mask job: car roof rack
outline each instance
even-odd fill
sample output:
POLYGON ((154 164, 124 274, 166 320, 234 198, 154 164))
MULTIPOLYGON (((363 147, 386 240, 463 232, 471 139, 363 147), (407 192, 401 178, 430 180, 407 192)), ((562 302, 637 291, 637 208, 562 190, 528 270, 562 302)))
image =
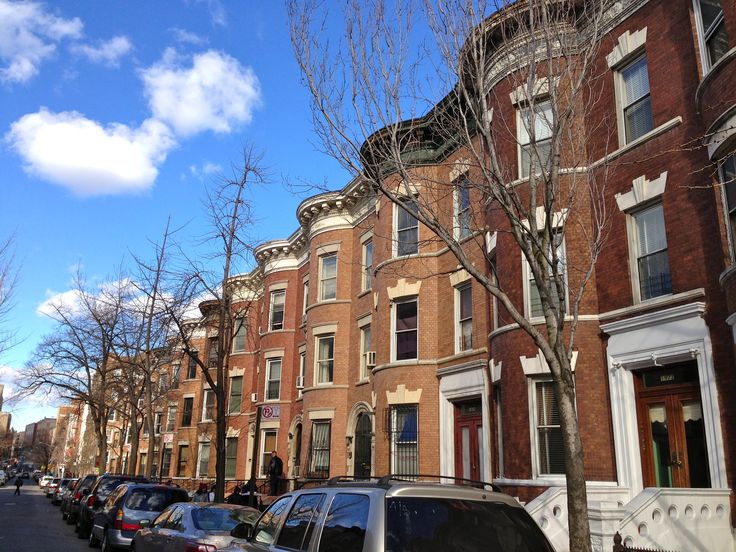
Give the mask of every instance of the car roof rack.
POLYGON ((457 485, 463 485, 481 489, 488 488, 495 492, 503 492, 495 483, 452 476, 447 476, 432 474, 388 474, 378 479, 377 485, 382 486, 387 486, 394 482, 402 482, 413 483, 425 480, 437 480, 441 483, 446 480, 457 485))

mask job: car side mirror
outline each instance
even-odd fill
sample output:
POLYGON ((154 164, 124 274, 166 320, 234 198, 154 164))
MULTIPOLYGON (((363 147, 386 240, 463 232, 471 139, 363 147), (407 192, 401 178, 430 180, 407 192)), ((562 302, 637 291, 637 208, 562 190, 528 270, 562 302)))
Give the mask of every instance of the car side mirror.
POLYGON ((238 524, 231 530, 230 535, 235 538, 248 540, 252 539, 254 531, 254 526, 246 522, 242 522, 238 524))
POLYGON ((151 526, 152 524, 151 520, 145 519, 144 519, 140 521, 139 524, 141 528, 147 528, 151 526))

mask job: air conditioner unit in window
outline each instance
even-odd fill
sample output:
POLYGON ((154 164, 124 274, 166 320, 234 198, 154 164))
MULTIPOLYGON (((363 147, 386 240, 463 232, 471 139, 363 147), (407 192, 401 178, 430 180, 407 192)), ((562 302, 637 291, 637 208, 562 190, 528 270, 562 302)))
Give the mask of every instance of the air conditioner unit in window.
POLYGON ((303 389, 304 387, 304 376, 302 375, 298 375, 296 381, 296 388, 299 389, 303 389))
POLYGON ((367 367, 371 367, 371 368, 376 366, 376 352, 374 351, 368 351, 364 353, 365 355, 365 362, 367 367))
POLYGON ((251 402, 255 403, 258 402, 258 394, 256 393, 252 393, 251 396, 251 402))

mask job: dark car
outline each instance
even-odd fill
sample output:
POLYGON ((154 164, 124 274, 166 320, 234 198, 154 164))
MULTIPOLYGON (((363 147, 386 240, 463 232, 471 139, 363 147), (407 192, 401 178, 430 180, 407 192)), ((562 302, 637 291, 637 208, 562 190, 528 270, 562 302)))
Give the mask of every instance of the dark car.
POLYGON ((78 481, 73 493, 70 497, 65 513, 66 513, 66 520, 67 524, 74 524, 76 521, 79 514, 81 501, 85 500, 93 484, 98 477, 96 474, 88 474, 78 481))
POLYGON ((152 523, 142 522, 142 529, 136 533, 133 539, 133 547, 136 552, 181 552, 189 550, 215 550, 227 545, 232 541, 231 530, 240 523, 254 524, 260 515, 260 511, 251 507, 229 504, 207 503, 196 503, 190 502, 171 505, 158 516, 152 523))
POLYGON ((150 522, 155 519, 171 504, 189 501, 189 496, 186 490, 178 487, 158 484, 127 483, 119 486, 112 493, 102 508, 96 513, 89 537, 89 546, 95 546, 101 543, 104 552, 120 548, 129 548, 134 535, 142 527, 141 523, 150 522))
POLYGON ((126 482, 132 482, 147 483, 150 481, 146 477, 121 474, 106 474, 99 477, 92 486, 89 493, 86 498, 80 502, 78 515, 76 522, 76 530, 80 538, 88 538, 96 513, 100 511, 109 495, 122 484, 126 482))
POLYGON ((77 479, 71 478, 64 478, 60 483, 56 490, 55 490, 51 501, 52 505, 60 505, 62 501, 63 497, 71 491, 71 486, 76 483, 77 479))

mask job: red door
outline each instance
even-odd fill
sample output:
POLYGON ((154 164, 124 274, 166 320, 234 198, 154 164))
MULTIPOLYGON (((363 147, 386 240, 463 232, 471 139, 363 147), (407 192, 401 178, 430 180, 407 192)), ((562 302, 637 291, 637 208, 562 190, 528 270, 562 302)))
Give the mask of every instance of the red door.
POLYGON ((481 400, 459 403, 455 405, 455 476, 476 481, 483 480, 482 429, 482 411, 481 400))

